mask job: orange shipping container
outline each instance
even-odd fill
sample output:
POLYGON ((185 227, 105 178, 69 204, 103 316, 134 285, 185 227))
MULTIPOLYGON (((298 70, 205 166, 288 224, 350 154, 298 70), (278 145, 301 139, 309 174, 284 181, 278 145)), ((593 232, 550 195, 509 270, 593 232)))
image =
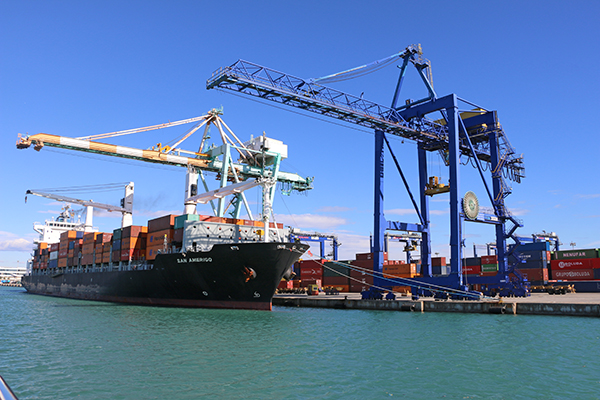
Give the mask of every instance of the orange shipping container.
POLYGON ((70 239, 76 239, 77 237, 77 231, 71 230, 63 232, 60 235, 60 242, 67 241, 70 239))
POLYGON ((163 245, 166 235, 167 244, 170 244, 173 240, 174 233, 174 229, 168 229, 151 232, 148 233, 147 244, 149 246, 163 245))
POLYGON ((145 233, 141 233, 140 236, 134 237, 127 237, 121 240, 121 249, 145 249, 146 247, 147 242, 147 238, 145 233))

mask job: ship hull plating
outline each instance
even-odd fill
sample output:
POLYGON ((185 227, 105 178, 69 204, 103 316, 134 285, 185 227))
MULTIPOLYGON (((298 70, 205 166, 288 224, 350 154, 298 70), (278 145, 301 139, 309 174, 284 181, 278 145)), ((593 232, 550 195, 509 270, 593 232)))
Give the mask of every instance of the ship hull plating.
POLYGON ((228 244, 216 245, 208 252, 195 252, 164 254, 158 256, 152 265, 143 266, 135 270, 67 273, 53 274, 36 274, 23 277, 22 281, 23 285, 29 293, 69 298, 142 305, 211 308, 246 309, 271 310, 272 298, 283 275, 302 254, 308 249, 307 245, 296 243, 248 243, 232 245, 228 244))

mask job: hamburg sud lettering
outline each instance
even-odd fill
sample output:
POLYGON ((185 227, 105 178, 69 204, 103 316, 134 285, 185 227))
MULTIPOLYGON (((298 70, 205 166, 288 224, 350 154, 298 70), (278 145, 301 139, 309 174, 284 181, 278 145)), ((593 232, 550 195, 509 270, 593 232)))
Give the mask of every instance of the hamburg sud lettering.
POLYGON ((177 259, 177 263, 192 263, 196 262, 201 263, 210 263, 212 262, 212 258, 210 257, 203 258, 197 257, 199 258, 179 258, 177 259))

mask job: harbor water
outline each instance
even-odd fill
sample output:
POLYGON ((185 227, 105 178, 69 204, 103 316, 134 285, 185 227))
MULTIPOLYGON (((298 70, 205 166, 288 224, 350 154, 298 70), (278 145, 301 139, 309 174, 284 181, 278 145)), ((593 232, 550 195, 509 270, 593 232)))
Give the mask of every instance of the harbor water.
POLYGON ((63 299, 26 294, 22 288, 0 287, 1 320, 0 373, 20 400, 31 399, 381 399, 390 397, 404 399, 600 399, 600 319, 580 317, 531 316, 318 309, 275 307, 273 312, 145 307, 63 299))

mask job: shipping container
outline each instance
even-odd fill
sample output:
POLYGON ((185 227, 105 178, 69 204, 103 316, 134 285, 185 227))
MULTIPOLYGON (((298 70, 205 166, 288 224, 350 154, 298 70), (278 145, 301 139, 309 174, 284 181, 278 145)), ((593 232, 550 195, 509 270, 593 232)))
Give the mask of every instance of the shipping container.
POLYGON ((174 234, 174 230, 170 228, 162 230, 148 232, 147 239, 147 246, 153 246, 159 244, 163 244, 166 236, 166 242, 168 246, 173 240, 174 234))
POLYGON ((283 279, 279 282, 278 289, 293 289, 293 281, 287 281, 283 279))
POLYGON ((442 265, 444 266, 432 266, 432 274, 435 275, 448 275, 450 272, 450 267, 446 265, 442 265))
POLYGON ((112 239, 113 234, 111 233, 100 233, 96 238, 95 243, 98 244, 102 244, 108 242, 110 242, 112 239))
MULTIPOLYGON (((522 276, 530 282, 539 283, 543 283, 549 281, 549 273, 548 269, 544 268, 534 269, 520 269, 519 267, 519 271, 522 276)), ((509 277, 513 278, 516 275, 512 274, 509 274, 509 277)))
POLYGON ((186 214, 175 217, 174 222, 174 229, 179 229, 184 228, 185 222, 188 221, 199 221, 201 217, 197 214, 186 214))
POLYGON ((335 262, 328 261, 324 263, 325 266, 323 272, 323 277, 335 277, 343 275, 350 276, 350 270, 348 267, 335 262))
POLYGON ((83 244, 82 249, 81 251, 83 255, 86 255, 93 254, 95 249, 95 244, 93 243, 86 243, 88 244, 83 244))
POLYGON ((125 237, 121 239, 120 249, 145 249, 147 244, 147 238, 145 233, 140 233, 140 235, 138 236, 125 237))
POLYGON ((528 261, 524 263, 519 263, 517 266, 518 268, 523 270, 526 269, 538 269, 547 268, 548 265, 546 261, 528 261))
POLYGON ((173 238, 173 242, 181 243, 183 242, 183 238, 184 230, 183 228, 179 228, 174 230, 173 238))
POLYGON ((481 272, 481 266, 463 266, 462 269, 462 273, 465 275, 479 275, 481 272))
POLYGON ((170 214, 172 215, 167 215, 154 219, 148 221, 148 228, 147 232, 153 232, 165 230, 169 229, 173 229, 175 223, 175 219, 176 215, 170 214))
POLYGON ((495 264, 482 264, 481 267, 481 272, 497 272, 498 270, 498 265, 497 263, 495 264))
POLYGON ((446 261, 446 257, 432 257, 431 259, 431 263, 432 267, 435 266, 446 266, 447 262, 446 261))
POLYGON ((123 249, 122 247, 121 252, 121 256, 120 261, 126 262, 131 261, 136 261, 144 259, 146 250, 139 249, 135 248, 129 249, 123 249))
POLYGON ((555 260, 551 260, 550 265, 551 270, 554 271, 564 270, 571 269, 595 269, 600 268, 600 258, 589 258, 587 259, 571 259, 555 260))
POLYGON ((594 269, 569 269, 567 270, 556 270, 558 271, 552 270, 551 272, 551 276, 553 280, 594 280, 594 269))
POLYGON ((481 258, 479 257, 469 257, 471 258, 467 258, 463 259, 463 261, 462 265, 467 266, 480 266, 481 264, 481 258))
POLYGON ((322 278, 322 282, 323 286, 328 286, 345 285, 349 285, 349 278, 340 276, 335 277, 329 276, 325 276, 322 278))
POLYGON ((139 236, 148 232, 148 228, 145 226, 127 226, 129 227, 124 227, 121 232, 121 240, 132 237, 139 237, 139 236))
POLYGON ((58 259, 59 252, 57 251, 51 251, 49 254, 49 260, 54 260, 58 259))
POLYGON ((497 255, 490 255, 488 256, 481 256, 481 265, 497 264, 498 262, 498 260, 497 255))
POLYGON ((554 256, 556 260, 573 259, 581 259, 598 258, 598 249, 583 249, 581 250, 569 250, 554 252, 554 256))
POLYGON ((96 237, 102 233, 99 232, 85 232, 83 236, 83 244, 95 243, 96 237))
POLYGON ((315 283, 318 287, 322 287, 322 283, 321 279, 307 278, 308 279, 304 279, 300 280, 300 287, 306 287, 309 285, 315 285, 315 283))
POLYGON ((67 266, 67 258, 59 258, 60 259, 56 260, 57 262, 57 267, 60 268, 66 268, 67 266))
POLYGON ((58 259, 52 259, 48 261, 48 268, 50 269, 57 268, 58 266, 58 259))
POLYGON ((71 239, 83 238, 83 233, 84 232, 80 231, 69 230, 69 231, 62 232, 60 235, 60 241, 67 241, 71 239))
POLYGON ((59 244, 61 243, 53 243, 51 244, 50 245, 50 252, 55 252, 59 250, 59 244))
POLYGON ((547 254, 550 253, 546 251, 536 250, 534 251, 523 251, 519 252, 519 255, 521 259, 527 262, 528 261, 547 261, 547 254))
POLYGON ((120 240, 122 237, 122 228, 118 228, 118 229, 113 230, 113 241, 116 240, 120 240))

